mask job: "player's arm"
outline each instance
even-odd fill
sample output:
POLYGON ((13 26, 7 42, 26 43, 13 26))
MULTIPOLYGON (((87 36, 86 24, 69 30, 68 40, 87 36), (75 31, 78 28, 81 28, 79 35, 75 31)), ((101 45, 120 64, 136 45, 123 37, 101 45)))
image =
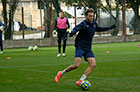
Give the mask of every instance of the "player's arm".
POLYGON ((0 31, 3 31, 4 30, 3 26, 0 26, 0 31))
POLYGON ((57 18, 54 23, 53 30, 57 30, 57 18))
POLYGON ((68 19, 67 20, 67 29, 71 28, 70 27, 70 25, 68 19))
POLYGON ((0 23, 1 27, 0 25, 0 30, 3 31, 7 28, 6 27, 1 21, 0 23))
POLYGON ((71 37, 76 34, 76 33, 84 28, 84 23, 80 23, 80 24, 73 28, 73 29, 70 34, 70 38, 71 37))
POLYGON ((70 33, 70 25, 68 20, 68 18, 66 23, 67 25, 67 33, 70 33))
POLYGON ((115 28, 115 24, 109 27, 99 27, 97 23, 96 24, 96 28, 97 26, 96 31, 97 32, 101 32, 109 30, 115 28))
POLYGON ((57 28, 57 18, 54 23, 53 31, 55 35, 57 28))

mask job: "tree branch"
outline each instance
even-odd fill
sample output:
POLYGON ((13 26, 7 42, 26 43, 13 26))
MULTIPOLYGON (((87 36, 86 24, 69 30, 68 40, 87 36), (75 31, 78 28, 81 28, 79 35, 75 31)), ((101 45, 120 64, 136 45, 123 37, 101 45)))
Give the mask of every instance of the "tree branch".
POLYGON ((111 16, 115 21, 116 19, 116 17, 112 14, 110 10, 108 10, 108 8, 104 6, 103 7, 111 16))

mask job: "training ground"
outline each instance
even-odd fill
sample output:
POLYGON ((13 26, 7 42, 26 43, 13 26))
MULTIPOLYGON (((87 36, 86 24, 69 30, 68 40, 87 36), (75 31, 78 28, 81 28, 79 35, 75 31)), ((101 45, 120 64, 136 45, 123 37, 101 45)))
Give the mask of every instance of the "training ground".
MULTIPOLYGON (((66 55, 66 57, 56 57, 57 53, 57 47, 39 47, 38 51, 30 51, 29 52, 27 48, 15 49, 6 49, 3 54, 0 54, 0 92, 82 92, 82 91, 79 87, 75 85, 75 83, 81 76, 84 72, 88 65, 83 59, 80 67, 77 69, 65 74, 56 85, 55 81, 54 83, 54 78, 58 71, 61 70, 74 63, 74 46, 67 46, 66 55)), ((92 86, 88 92, 140 92, 140 48, 136 46, 140 43, 140 42, 129 42, 127 43, 120 43, 98 44, 94 44, 92 49, 96 57, 96 61, 97 65, 95 69, 92 73, 87 79, 91 82, 92 86)))

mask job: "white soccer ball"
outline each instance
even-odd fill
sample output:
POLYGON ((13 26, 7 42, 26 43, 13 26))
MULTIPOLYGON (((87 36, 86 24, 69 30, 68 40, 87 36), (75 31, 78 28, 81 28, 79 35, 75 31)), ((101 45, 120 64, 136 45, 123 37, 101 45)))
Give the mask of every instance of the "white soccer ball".
POLYGON ((33 50, 33 46, 29 46, 28 49, 29 51, 33 50))
POLYGON ((34 46, 33 49, 35 52, 38 48, 38 46, 34 46))

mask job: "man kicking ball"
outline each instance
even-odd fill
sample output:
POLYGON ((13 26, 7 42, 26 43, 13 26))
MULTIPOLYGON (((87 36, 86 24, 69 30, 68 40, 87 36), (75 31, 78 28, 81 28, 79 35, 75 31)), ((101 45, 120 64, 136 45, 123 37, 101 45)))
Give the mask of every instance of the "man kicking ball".
POLYGON ((94 36, 95 32, 98 32, 107 31, 107 30, 115 28, 115 25, 113 25, 109 27, 99 27, 95 21, 93 21, 94 17, 94 10, 91 8, 90 8, 85 11, 85 18, 87 18, 78 25, 71 31, 70 36, 72 36, 78 32, 79 32, 76 38, 75 43, 75 63, 72 65, 71 65, 63 70, 58 72, 56 76, 55 77, 55 81, 57 84, 59 80, 65 73, 75 69, 79 67, 81 63, 82 57, 83 56, 85 60, 86 61, 87 61, 89 65, 87 69, 86 69, 84 73, 81 77, 80 80, 76 81, 76 85, 80 86, 80 83, 86 79, 89 74, 93 71, 96 66, 95 58, 93 53, 91 49, 92 47, 92 39, 94 36))

